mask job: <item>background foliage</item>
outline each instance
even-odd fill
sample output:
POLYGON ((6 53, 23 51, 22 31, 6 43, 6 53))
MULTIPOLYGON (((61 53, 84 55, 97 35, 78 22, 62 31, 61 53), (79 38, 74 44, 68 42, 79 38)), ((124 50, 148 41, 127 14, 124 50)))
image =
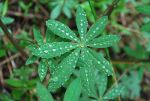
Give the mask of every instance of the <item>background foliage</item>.
MULTIPOLYGON (((80 79, 74 79, 80 75, 78 68, 73 72, 74 76, 73 76, 59 89, 54 93, 50 94, 45 87, 49 84, 49 78, 54 77, 49 73, 55 71, 55 69, 61 61, 65 59, 64 57, 68 56, 68 54, 64 54, 58 58, 58 57, 50 59, 42 59, 34 55, 31 55, 31 51, 34 50, 38 46, 43 46, 44 41, 49 43, 62 41, 66 42, 70 42, 68 39, 62 38, 57 35, 46 27, 46 23, 44 23, 50 19, 54 19, 68 26, 73 32, 77 33, 80 29, 76 27, 76 11, 79 4, 84 9, 87 16, 88 24, 88 30, 95 21, 95 17, 94 13, 91 9, 90 2, 96 14, 96 18, 98 19, 105 13, 107 8, 110 8, 114 0, 27 0, 3 0, 0 3, 0 18, 3 23, 7 26, 9 33, 10 38, 2 29, 0 26, 0 101, 35 101, 39 100, 44 101, 53 101, 54 99, 57 101, 62 101, 63 98, 65 101, 69 101, 69 98, 72 94, 77 99, 80 95, 79 101, 93 101, 93 98, 90 98, 85 95, 84 94, 80 96, 81 88, 80 79), (74 94, 73 90, 75 90, 79 93, 74 94), (47 64, 52 66, 51 68, 47 67, 47 64), (19 50, 26 51, 23 53, 19 50), (16 49, 16 45, 20 47, 16 49), (13 39, 14 43, 10 40, 13 39), (30 58, 27 60, 28 56, 30 58)), ((110 56, 111 62, 114 68, 116 74, 117 82, 125 87, 121 96, 122 101, 146 101, 150 100, 150 71, 149 67, 150 36, 150 15, 150 10, 149 12, 150 4, 150 0, 120 0, 118 4, 109 17, 108 23, 102 35, 112 34, 121 36, 121 40, 110 48, 108 48, 110 56)), ((95 78, 97 82, 96 86, 98 90, 98 97, 100 98, 110 89, 113 82, 112 77, 105 78, 105 75, 101 75, 100 77, 95 78), (101 84, 103 78, 106 82, 105 84, 101 84), (98 84, 99 85, 103 85, 102 89, 98 84)), ((107 50, 101 48, 96 50, 95 56, 105 57, 108 61, 109 59, 106 53, 107 50)), ((78 67, 82 65, 82 62, 79 62, 75 65, 78 67)), ((87 75, 83 75, 84 78, 87 75)), ((89 82, 92 82, 91 78, 89 82)), ((68 43, 64 43, 65 45, 68 43)), ((119 99, 115 99, 116 101, 119 99)))

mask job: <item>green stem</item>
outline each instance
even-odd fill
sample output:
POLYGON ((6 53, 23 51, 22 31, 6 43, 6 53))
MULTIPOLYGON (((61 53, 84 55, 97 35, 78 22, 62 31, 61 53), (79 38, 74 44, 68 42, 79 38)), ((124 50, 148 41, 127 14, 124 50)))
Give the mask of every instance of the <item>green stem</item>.
POLYGON ((27 58, 25 57, 29 57, 28 56, 24 50, 23 51, 22 47, 20 47, 16 41, 12 38, 10 33, 7 28, 7 26, 3 23, 1 19, 0 20, 0 26, 4 32, 6 36, 10 41, 15 48, 22 54, 24 60, 27 58))
POLYGON ((97 16, 93 6, 92 5, 91 0, 88 0, 90 8, 91 8, 91 11, 93 15, 95 21, 96 23, 97 17, 97 16))
POLYGON ((109 17, 110 17, 110 16, 115 8, 119 2, 121 0, 114 0, 110 6, 104 11, 103 16, 105 16, 105 15, 109 17))
MULTIPOLYGON (((114 0, 112 4, 106 11, 104 14, 104 15, 109 16, 110 16, 116 5, 118 4, 120 0, 114 0)), ((92 13, 94 17, 96 23, 97 17, 97 16, 93 6, 92 5, 90 0, 88 0, 92 13)), ((105 48, 105 52, 108 59, 112 66, 113 66, 111 60, 109 52, 109 49, 107 48, 105 48)), ((117 81, 115 73, 114 68, 112 68, 113 70, 113 80, 116 85, 117 83, 117 81)), ((118 97, 118 101, 121 101, 120 97, 118 97)))

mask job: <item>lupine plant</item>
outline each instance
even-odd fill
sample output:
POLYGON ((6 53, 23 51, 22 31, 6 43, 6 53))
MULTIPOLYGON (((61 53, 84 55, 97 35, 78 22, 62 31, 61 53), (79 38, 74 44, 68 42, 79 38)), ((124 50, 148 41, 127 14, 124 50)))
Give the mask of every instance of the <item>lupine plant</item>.
POLYGON ((34 36, 38 44, 32 44, 28 47, 31 52, 32 56, 27 60, 26 64, 30 64, 34 62, 38 59, 40 60, 39 66, 38 68, 38 72, 41 82, 43 82, 49 70, 50 73, 50 77, 47 89, 40 83, 37 84, 37 92, 41 101, 54 101, 54 100, 48 91, 52 93, 56 93, 60 88, 65 87, 67 92, 64 94, 64 98, 58 100, 71 101, 86 101, 82 100, 83 96, 88 101, 105 101, 114 99, 121 94, 123 90, 123 86, 119 84, 113 84, 106 92, 107 84, 107 77, 114 75, 113 67, 109 61, 105 59, 103 55, 99 53, 97 49, 110 47, 119 42, 121 36, 115 35, 101 35, 107 25, 108 21, 108 17, 104 16, 97 20, 95 24, 93 24, 88 30, 88 24, 85 12, 83 8, 79 6, 76 12, 76 23, 78 32, 76 33, 71 30, 68 26, 58 21, 50 19, 46 21, 47 30, 46 37, 46 41, 45 41, 37 28, 34 28, 34 36), (53 41, 48 38, 53 34, 61 39, 53 41))

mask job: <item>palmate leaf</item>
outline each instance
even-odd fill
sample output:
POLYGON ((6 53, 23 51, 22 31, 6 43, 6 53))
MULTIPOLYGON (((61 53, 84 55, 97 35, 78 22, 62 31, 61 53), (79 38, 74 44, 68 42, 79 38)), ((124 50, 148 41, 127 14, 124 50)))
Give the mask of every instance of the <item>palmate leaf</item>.
POLYGON ((79 101, 79 99, 81 91, 81 83, 80 78, 75 79, 72 83, 71 83, 67 89, 67 90, 64 97, 64 101, 79 101))
POLYGON ((98 73, 97 77, 97 81, 96 79, 98 88, 99 96, 102 97, 103 96, 107 87, 107 75, 106 74, 98 73))
POLYGON ((88 24, 85 11, 84 11, 82 7, 79 6, 77 9, 76 14, 76 22, 79 34, 80 34, 81 40, 82 40, 87 31, 88 24))
POLYGON ((42 84, 38 82, 37 84, 36 91, 37 89, 37 93, 39 97, 40 101, 54 101, 51 95, 48 91, 42 84))
POLYGON ((50 78, 48 89, 52 92, 56 91, 57 89, 63 85, 64 85, 64 84, 69 78, 71 74, 72 74, 77 62, 79 55, 79 53, 80 49, 77 49, 75 50, 68 56, 64 59, 62 61, 58 66, 56 72, 55 70, 52 74, 51 80, 50 78))
POLYGON ((137 11, 139 11, 141 13, 146 14, 150 14, 150 5, 143 5, 145 6, 140 6, 136 7, 137 11))
POLYGON ((77 47, 77 44, 68 42, 55 42, 51 43, 46 43, 42 45, 37 49, 36 48, 33 52, 32 50, 32 54, 39 57, 45 58, 49 59, 47 58, 51 58, 62 55, 63 54, 77 47))
POLYGON ((64 38, 71 40, 78 41, 79 40, 76 36, 74 32, 67 26, 60 22, 53 20, 50 20, 46 21, 46 26, 55 34, 63 38, 64 38))
POLYGON ((101 36, 98 38, 96 38, 89 42, 88 46, 95 48, 106 48, 112 46, 117 43, 119 42, 120 38, 120 36, 118 35, 104 35, 106 36, 101 36))
POLYGON ((110 90, 104 95, 103 99, 109 99, 110 100, 115 98, 120 95, 123 91, 124 87, 122 85, 118 85, 114 87, 110 90))
POLYGON ((38 69, 38 74, 40 78, 41 81, 43 81, 47 73, 48 67, 46 62, 43 58, 40 62, 38 69))
POLYGON ((38 61, 38 57, 33 55, 32 55, 27 59, 26 64, 27 65, 34 63, 37 59, 38 61))
POLYGON ((94 68, 92 68, 92 64, 90 65, 89 66, 89 62, 88 64, 85 64, 85 66, 80 68, 80 75, 81 81, 83 92, 83 93, 89 95, 87 96, 96 97, 95 81, 95 79, 94 68))
POLYGON ((100 18, 96 23, 91 26, 86 36, 86 42, 90 41, 91 40, 102 33, 106 26, 108 22, 108 17, 106 16, 104 16, 100 18))
POLYGON ((42 45, 43 43, 43 38, 41 34, 39 29, 36 27, 34 27, 33 31, 35 40, 37 41, 38 45, 42 45))

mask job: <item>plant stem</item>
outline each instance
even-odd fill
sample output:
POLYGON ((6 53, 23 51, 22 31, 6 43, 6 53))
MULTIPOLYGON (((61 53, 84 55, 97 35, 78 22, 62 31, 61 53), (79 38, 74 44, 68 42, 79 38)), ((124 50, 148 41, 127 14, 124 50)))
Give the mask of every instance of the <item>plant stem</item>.
POLYGON ((103 16, 108 16, 109 18, 112 13, 115 7, 116 7, 120 0, 114 0, 110 6, 104 11, 103 16))
MULTIPOLYGON (((109 17, 116 6, 118 4, 120 0, 114 0, 112 4, 111 6, 110 4, 110 6, 103 15, 105 15, 109 17)), ((94 17, 95 19, 95 23, 97 19, 97 16, 93 6, 92 5, 90 0, 88 0, 90 6, 94 17)), ((105 51, 106 55, 108 59, 111 64, 113 67, 111 60, 108 48, 106 48, 105 51)), ((117 81, 114 69, 112 66, 113 71, 113 80, 116 85, 117 83, 117 81)), ((122 98, 118 97, 118 101, 121 101, 121 99, 122 98)))
POLYGON ((24 58, 24 60, 27 56, 27 55, 22 49, 19 45, 18 47, 18 43, 16 43, 14 39, 9 35, 11 35, 8 30, 6 26, 2 21, 0 18, 0 26, 4 32, 6 36, 14 46, 22 55, 24 58))
POLYGON ((93 6, 92 5, 91 0, 88 0, 91 10, 91 11, 93 15, 95 23, 96 22, 97 16, 93 6))

